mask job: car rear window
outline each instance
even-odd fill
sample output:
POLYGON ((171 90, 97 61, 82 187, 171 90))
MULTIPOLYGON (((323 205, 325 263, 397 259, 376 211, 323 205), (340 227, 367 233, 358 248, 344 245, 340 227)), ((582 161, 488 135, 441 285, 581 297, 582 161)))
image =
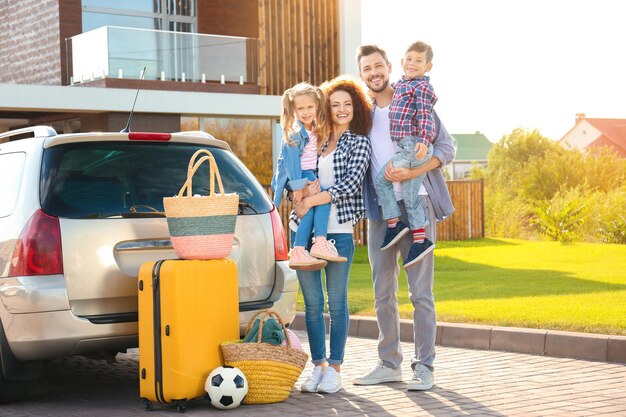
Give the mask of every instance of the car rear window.
MULTIPOLYGON (((240 214, 268 213, 272 208, 272 204, 264 190, 250 172, 232 152, 222 149, 190 144, 138 142, 109 141, 105 142, 87 142, 63 144, 49 148, 44 151, 40 183, 40 197, 43 210, 51 215, 69 218, 160 217, 155 211, 163 212, 163 197, 176 195, 186 180, 188 163, 194 152, 202 148, 210 149, 215 158, 226 194, 236 192, 240 198, 240 214)), ((193 194, 209 195, 209 163, 204 163, 193 177, 193 194)))

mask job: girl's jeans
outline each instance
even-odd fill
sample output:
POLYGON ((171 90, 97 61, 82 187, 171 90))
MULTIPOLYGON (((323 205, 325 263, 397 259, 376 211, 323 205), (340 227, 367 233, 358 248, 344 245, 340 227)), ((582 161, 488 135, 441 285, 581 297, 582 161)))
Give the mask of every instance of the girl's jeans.
MULTIPOLYGON (((321 270, 315 271, 308 271, 298 270, 297 274, 303 295, 305 307, 305 319, 312 361, 316 366, 327 362, 331 364, 341 364, 343 361, 349 326, 349 315, 347 297, 348 280, 355 249, 353 235, 345 233, 337 234, 330 233, 327 238, 334 241, 339 254, 348 258, 346 263, 329 262, 325 268, 326 284, 326 290, 328 298, 328 308, 330 315, 330 355, 327 359, 326 346, 326 329, 324 315, 325 301, 321 270)), ((294 238, 294 231, 290 237, 294 238)))
MULTIPOLYGON (((306 246, 312 231, 313 231, 315 237, 321 236, 326 237, 327 233, 328 223, 331 207, 330 203, 313 207, 305 215, 301 220, 295 235, 294 246, 306 246)), ((303 170, 302 175, 313 182, 316 178, 314 171, 310 170, 303 170)))

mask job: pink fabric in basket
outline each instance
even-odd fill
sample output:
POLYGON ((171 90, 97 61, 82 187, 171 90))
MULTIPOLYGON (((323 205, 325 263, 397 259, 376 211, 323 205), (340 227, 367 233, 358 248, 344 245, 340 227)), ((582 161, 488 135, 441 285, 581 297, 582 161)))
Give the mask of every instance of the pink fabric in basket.
MULTIPOLYGON (((299 338, 298 337, 294 332, 289 329, 286 329, 287 334, 288 333, 291 344, 291 347, 297 349, 304 351, 304 349, 299 338)), ((282 345, 288 345, 286 340, 287 339, 283 340, 282 345)))
POLYGON ((171 237, 172 244, 179 258, 184 259, 221 259, 227 257, 231 251, 233 239, 233 234, 223 234, 219 235, 186 236, 176 237, 171 237))

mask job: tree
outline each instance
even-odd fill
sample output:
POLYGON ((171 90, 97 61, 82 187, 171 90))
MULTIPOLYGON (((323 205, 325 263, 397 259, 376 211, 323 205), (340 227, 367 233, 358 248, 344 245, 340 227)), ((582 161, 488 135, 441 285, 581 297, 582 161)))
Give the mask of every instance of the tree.
POLYGON ((523 183, 527 182, 525 175, 528 163, 532 160, 543 160, 548 151, 556 153, 564 150, 557 143, 541 135, 538 130, 529 131, 521 128, 516 128, 509 135, 505 135, 499 142, 494 145, 488 155, 488 173, 486 178, 488 186, 497 189, 505 188, 517 197, 524 188, 523 183))

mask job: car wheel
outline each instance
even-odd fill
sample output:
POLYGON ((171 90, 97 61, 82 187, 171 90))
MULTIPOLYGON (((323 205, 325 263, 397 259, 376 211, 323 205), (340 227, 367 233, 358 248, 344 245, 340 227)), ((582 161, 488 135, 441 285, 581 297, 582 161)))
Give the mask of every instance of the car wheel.
POLYGON ((0 404, 20 401, 25 399, 29 397, 31 391, 37 380, 21 381, 7 381, 4 377, 0 375, 0 404))
POLYGON ((19 401, 28 397, 42 370, 44 362, 42 361, 23 362, 16 358, 11 350, 6 338, 2 323, 0 320, 0 404, 19 401))

